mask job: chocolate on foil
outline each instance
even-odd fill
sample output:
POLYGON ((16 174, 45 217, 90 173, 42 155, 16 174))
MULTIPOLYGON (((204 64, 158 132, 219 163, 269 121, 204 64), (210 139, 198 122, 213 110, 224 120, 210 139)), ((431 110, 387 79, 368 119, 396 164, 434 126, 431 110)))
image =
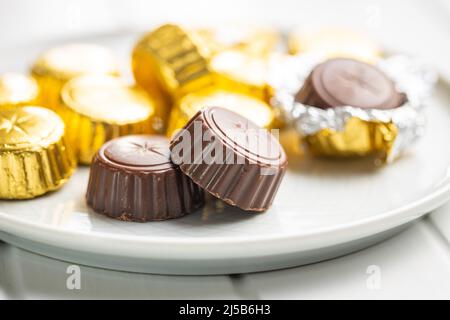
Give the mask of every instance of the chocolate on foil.
POLYGON ((272 69, 270 80, 275 92, 272 104, 282 110, 287 118, 298 131, 309 148, 316 155, 336 157, 362 156, 376 154, 385 160, 390 161, 394 159, 417 139, 423 131, 424 120, 422 111, 436 78, 436 73, 421 62, 401 55, 394 56, 378 61, 377 66, 394 82, 396 90, 404 94, 406 98, 401 105, 391 109, 375 108, 362 108, 346 105, 325 109, 296 101, 296 96, 307 80, 312 70, 322 62, 321 58, 315 55, 301 55, 284 58, 273 63, 276 68, 272 69))
POLYGON ((137 83, 148 91, 160 90, 170 96, 178 96, 212 84, 211 72, 208 65, 208 60, 209 54, 206 47, 201 45, 189 31, 180 26, 171 24, 166 24, 143 36, 134 47, 132 55, 132 61, 133 73, 137 83))
POLYGON ((35 62, 31 69, 31 74, 38 82, 40 89, 40 103, 44 106, 52 109, 58 112, 60 92, 64 84, 71 79, 78 76, 89 74, 101 74, 117 76, 120 73, 118 63, 113 53, 107 48, 96 44, 78 43, 73 43, 54 47, 42 53, 35 62))
POLYGON ((18 106, 33 105, 37 104, 38 100, 39 92, 39 88, 36 81, 31 77, 18 73, 6 73, 1 75, 0 76, 0 107, 11 106, 18 106))
POLYGON ((76 168, 76 161, 64 136, 64 124, 60 117, 50 110, 41 107, 28 106, 24 107, 0 107, 0 199, 27 199, 36 197, 58 188, 64 184, 76 168))
POLYGON ((276 49, 277 46, 280 41, 280 34, 275 28, 263 26, 239 24, 233 23, 235 24, 226 24, 217 28, 213 27, 207 28, 198 28, 194 30, 195 36, 201 40, 206 47, 214 54, 228 50, 237 50, 258 57, 266 56, 276 49))
POLYGON ((141 222, 163 220, 181 217, 202 207, 204 202, 204 192, 186 176, 180 170, 170 159, 169 140, 161 136, 141 135, 133 135, 115 139, 106 143, 97 153, 91 165, 89 182, 86 197, 88 205, 95 211, 120 220, 141 222))
POLYGON ((152 133, 152 116, 154 112, 154 102, 148 94, 141 89, 131 86, 121 79, 116 77, 104 75, 85 75, 73 79, 65 84, 61 92, 61 103, 60 112, 66 124, 67 137, 73 148, 79 162, 83 164, 89 164, 97 151, 105 142, 117 137, 132 134, 139 134, 152 133))
POLYGON ((179 131, 170 142, 171 158, 173 162, 179 165, 181 171, 207 192, 231 205, 244 210, 260 212, 268 209, 272 203, 287 167, 287 160, 284 150, 272 134, 266 130, 261 128, 248 119, 228 109, 217 107, 211 107, 200 110, 186 125, 183 130, 179 131))

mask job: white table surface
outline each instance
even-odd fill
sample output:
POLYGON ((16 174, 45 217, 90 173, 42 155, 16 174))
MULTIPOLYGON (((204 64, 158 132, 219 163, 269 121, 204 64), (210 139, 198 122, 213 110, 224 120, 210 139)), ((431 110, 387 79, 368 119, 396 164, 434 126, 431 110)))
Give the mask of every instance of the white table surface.
MULTIPOLYGON (((0 299, 122 298, 129 299, 175 299, 179 298, 204 299, 247 299, 384 298, 438 298, 450 299, 450 204, 447 204, 395 237, 370 248, 341 258, 306 266, 276 271, 242 275, 206 277, 146 275, 104 270, 81 266, 81 290, 69 290, 66 286, 68 263, 51 259, 18 249, 0 241, 0 299), (370 266, 379 272, 379 286, 373 287, 367 283, 371 275, 366 272, 370 266)), ((45 0, 39 1, 0 1, 0 48, 32 36, 35 41, 43 39, 110 29, 111 22, 119 28, 142 26, 167 20, 180 21, 202 19, 206 22, 240 21, 251 13, 255 22, 268 22, 285 27, 289 25, 340 24, 369 29, 370 34, 395 50, 413 53, 431 61, 439 67, 445 79, 450 80, 450 42, 449 0, 433 1, 420 0, 410 1, 393 1, 381 0, 365 1, 347 0, 338 4, 330 1, 266 1, 262 7, 260 0, 241 3, 242 7, 237 12, 234 3, 225 1, 218 3, 215 11, 204 15, 209 1, 195 0, 188 2, 189 10, 172 10, 187 3, 173 0, 162 2, 148 10, 149 2, 141 0, 129 1, 112 0, 66 1, 45 0), (124 11, 133 20, 125 19, 124 11)))

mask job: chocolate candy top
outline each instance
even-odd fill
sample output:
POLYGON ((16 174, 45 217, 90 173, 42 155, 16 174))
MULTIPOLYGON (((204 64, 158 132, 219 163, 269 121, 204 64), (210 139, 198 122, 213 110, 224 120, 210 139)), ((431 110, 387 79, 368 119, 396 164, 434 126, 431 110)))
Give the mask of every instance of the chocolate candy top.
POLYGON ((296 101, 322 108, 331 108, 341 106, 350 106, 368 109, 386 109, 395 108, 401 105, 405 99, 404 95, 396 91, 394 83, 380 70, 376 67, 353 59, 338 58, 329 60, 321 64, 314 68, 302 89, 296 94, 296 101))
POLYGON ((99 155, 101 157, 112 165, 119 168, 142 172, 150 171, 154 172, 159 171, 170 170, 174 168, 174 166, 170 160, 169 141, 163 137, 154 136, 150 138, 147 136, 137 136, 126 136, 120 139, 117 139, 110 143, 108 143, 100 150, 99 155))
POLYGON ((241 154, 247 159, 270 165, 276 162, 285 161, 285 155, 279 144, 267 130, 264 130, 251 121, 236 113, 223 108, 213 108, 206 109, 204 113, 205 121, 210 129, 219 137, 226 146, 241 154))

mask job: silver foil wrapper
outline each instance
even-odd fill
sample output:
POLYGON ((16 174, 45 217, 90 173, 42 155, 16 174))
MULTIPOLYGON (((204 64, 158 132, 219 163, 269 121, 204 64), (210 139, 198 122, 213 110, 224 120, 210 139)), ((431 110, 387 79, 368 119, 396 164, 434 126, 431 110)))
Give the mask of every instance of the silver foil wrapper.
POLYGON ((375 109, 365 109, 349 106, 345 106, 327 109, 323 109, 296 102, 294 97, 314 67, 326 59, 319 56, 307 54, 285 57, 277 57, 271 61, 269 76, 269 83, 275 93, 271 101, 272 105, 279 109, 286 122, 292 124, 301 136, 311 135, 326 128, 341 132, 350 118, 354 117, 368 121, 391 122, 396 125, 398 132, 391 151, 388 156, 388 162, 396 158, 423 133, 425 122, 423 111, 429 99, 432 89, 438 78, 437 73, 428 65, 421 60, 402 55, 393 55, 379 61, 376 65, 393 80, 398 91, 405 93, 408 101, 399 107, 385 110, 375 109))

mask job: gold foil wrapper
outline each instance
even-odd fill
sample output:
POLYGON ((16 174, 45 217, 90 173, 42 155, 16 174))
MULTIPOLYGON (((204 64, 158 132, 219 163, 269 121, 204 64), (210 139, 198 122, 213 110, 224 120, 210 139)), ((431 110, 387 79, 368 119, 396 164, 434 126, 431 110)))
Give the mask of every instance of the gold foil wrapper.
POLYGON ((212 53, 215 54, 228 50, 237 50, 258 57, 263 57, 268 55, 275 50, 280 40, 280 34, 276 29, 264 26, 256 26, 236 24, 226 25, 219 28, 199 28, 193 31, 199 37, 212 53))
POLYGON ((123 135, 154 133, 152 118, 156 102, 144 91, 136 87, 131 87, 119 78, 105 75, 89 75, 74 78, 64 86, 61 93, 62 107, 62 116, 66 124, 68 140, 73 147, 78 160, 81 164, 89 164, 92 158, 100 147, 107 141, 123 135))
POLYGON ((340 158, 359 157, 375 155, 384 160, 386 160, 392 148, 397 135, 398 130, 396 126, 391 122, 386 123, 377 121, 368 121, 354 117, 348 119, 342 132, 327 128, 321 130, 313 134, 304 136, 303 139, 312 153, 317 156, 340 158))
POLYGON ((206 89, 201 91, 189 94, 178 100, 171 112, 167 134, 170 137, 179 129, 183 127, 199 110, 205 107, 216 106, 226 108, 248 118, 261 127, 268 128, 272 128, 275 119, 273 109, 266 103, 258 99, 248 95, 240 93, 217 89, 206 89))
POLYGON ((202 44, 202 40, 178 25, 166 24, 143 36, 134 47, 132 55, 132 69, 136 82, 156 99, 157 103, 154 118, 158 120, 160 125, 156 133, 166 133, 168 118, 175 98, 180 97, 190 92, 199 90, 212 85, 214 80, 208 64, 208 59, 212 53, 202 44))
POLYGON ((326 59, 328 58, 345 57, 352 58, 369 63, 376 63, 382 56, 381 51, 376 43, 367 36, 352 30, 348 30, 344 28, 324 28, 320 29, 298 31, 293 33, 289 36, 288 43, 290 54, 314 54, 322 57, 326 59))
POLYGON ((66 182, 76 167, 76 161, 67 143, 64 133, 64 122, 53 112, 45 108, 30 106, 25 107, 7 107, 0 109, 0 199, 27 199, 36 197, 58 188, 66 182))
POLYGON ((59 99, 61 90, 66 82, 78 76, 89 74, 101 74, 117 76, 120 74, 118 62, 111 51, 107 48, 94 44, 86 44, 78 43, 60 46, 52 48, 41 54, 34 64, 31 69, 31 74, 38 82, 40 89, 40 104, 53 110, 59 113, 60 101, 59 99))
POLYGON ((18 73, 6 73, 1 75, 0 76, 0 107, 16 106, 35 105, 37 101, 39 93, 39 88, 37 82, 31 77, 18 73))
POLYGON ((267 83, 269 59, 248 54, 243 51, 233 50, 228 50, 219 53, 212 57, 210 61, 210 65, 215 77, 215 81, 214 86, 221 89, 239 92, 254 96, 265 101, 269 101, 269 89, 267 83))
POLYGON ((211 85, 213 81, 208 64, 208 59, 210 54, 205 47, 195 41, 195 37, 180 26, 167 24, 160 27, 146 35, 138 42, 134 48, 132 56, 132 62, 133 72, 137 83, 145 89, 151 92, 155 91, 161 91, 170 96, 180 96, 185 94, 205 87, 211 85))

